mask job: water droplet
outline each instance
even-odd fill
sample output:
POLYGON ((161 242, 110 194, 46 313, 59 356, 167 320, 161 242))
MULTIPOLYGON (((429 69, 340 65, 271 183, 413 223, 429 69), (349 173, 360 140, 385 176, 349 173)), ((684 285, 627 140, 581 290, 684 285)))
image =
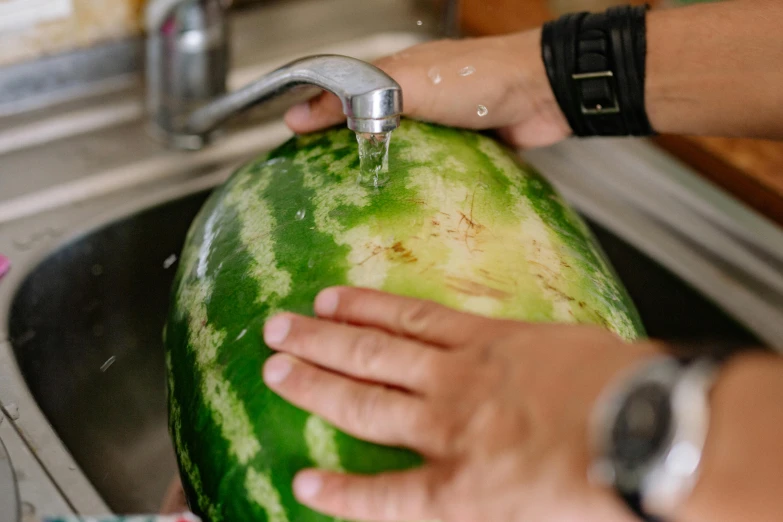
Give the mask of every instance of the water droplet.
POLYGON ((239 340, 245 336, 247 332, 247 329, 243 329, 238 335, 235 340, 239 340))
POLYGON ((18 420, 20 416, 19 411, 18 405, 15 403, 10 403, 4 407, 7 413, 11 420, 18 420))
POLYGON ((176 255, 172 253, 172 254, 165 259, 163 263, 163 267, 164 269, 168 269, 175 263, 177 259, 176 255))
POLYGON ((477 109, 477 113, 479 117, 483 117, 487 115, 488 114, 488 110, 486 106, 482 105, 478 105, 477 109))
POLYGON ((459 71, 459 75, 464 77, 469 76, 476 72, 476 69, 472 66, 466 66, 459 71))
POLYGON ((94 264, 96 265, 93 265, 91 271, 94 276, 98 276, 102 275, 104 270, 102 265, 98 264, 94 264))
POLYGON ((100 372, 105 372, 113 365, 116 360, 116 356, 111 356, 106 360, 100 368, 100 372))
POLYGON ((295 217, 295 219, 299 221, 303 220, 305 218, 306 214, 306 210, 304 209, 300 209, 296 212, 295 217))
POLYGON ((315 262, 313 258, 310 258, 308 261, 308 268, 312 269, 314 266, 315 262))
POLYGON ((423 25, 423 21, 422 20, 418 20, 416 23, 417 23, 417 26, 421 26, 423 25))
POLYGON ((428 72, 428 76, 434 85, 435 84, 439 84, 442 80, 440 73, 438 68, 432 67, 428 72))

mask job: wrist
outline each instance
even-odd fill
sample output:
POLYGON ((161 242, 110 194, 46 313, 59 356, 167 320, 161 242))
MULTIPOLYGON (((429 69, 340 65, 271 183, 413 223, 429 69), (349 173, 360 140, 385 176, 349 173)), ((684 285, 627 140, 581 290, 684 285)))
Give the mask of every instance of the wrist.
POLYGON ((509 90, 509 98, 518 100, 521 105, 517 108, 519 114, 524 115, 523 119, 535 122, 536 126, 535 132, 542 133, 548 128, 552 134, 562 137, 566 137, 572 134, 572 130, 555 96, 548 78, 541 56, 541 28, 536 28, 508 36, 510 48, 515 50, 516 73, 512 77, 513 84, 509 90))
POLYGON ((674 519, 685 522, 707 520, 718 522, 734 520, 771 520, 762 513, 779 502, 780 473, 781 461, 779 443, 783 434, 783 417, 780 406, 783 389, 780 376, 783 371, 783 363, 778 356, 762 353, 749 353, 735 356, 726 363, 717 377, 711 396, 711 415, 709 429, 702 457, 700 476, 691 494, 674 514, 674 519))
POLYGON ((692 65, 684 70, 680 69, 681 60, 672 60, 671 56, 677 56, 688 46, 684 38, 694 25, 684 25, 680 13, 669 10, 648 12, 647 29, 648 52, 647 61, 647 72, 645 82, 645 94, 647 114, 653 127, 662 133, 688 134, 695 130, 694 124, 698 119, 698 100, 690 97, 689 92, 703 92, 709 85, 699 85, 703 79, 697 74, 692 73, 692 65))

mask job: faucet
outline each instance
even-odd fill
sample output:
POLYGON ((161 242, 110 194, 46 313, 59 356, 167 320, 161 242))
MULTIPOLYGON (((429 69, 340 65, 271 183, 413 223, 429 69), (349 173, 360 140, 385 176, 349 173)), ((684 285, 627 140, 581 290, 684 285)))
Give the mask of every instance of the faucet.
POLYGON ((225 121, 247 109, 272 99, 293 88, 316 87, 332 92, 341 100, 348 127, 358 133, 387 133, 399 127, 402 108, 402 91, 398 83, 375 66, 354 58, 337 55, 314 55, 292 61, 233 92, 227 93, 229 50, 229 30, 226 13, 231 0, 150 0, 146 6, 147 108, 153 134, 173 148, 199 150, 208 144, 225 121))

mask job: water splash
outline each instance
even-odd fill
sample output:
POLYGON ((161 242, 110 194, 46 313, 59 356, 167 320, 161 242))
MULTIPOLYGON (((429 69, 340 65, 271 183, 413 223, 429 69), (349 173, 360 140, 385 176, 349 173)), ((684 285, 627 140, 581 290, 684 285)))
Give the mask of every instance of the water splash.
POLYGON ((437 85, 437 84, 441 83, 442 79, 438 68, 432 67, 428 72, 428 76, 432 83, 437 85))
POLYGON ((306 215, 306 210, 304 209, 300 209, 296 212, 295 217, 296 221, 300 221, 304 219, 306 215))
POLYGON ((116 356, 111 356, 106 360, 100 368, 100 372, 105 372, 113 365, 116 360, 116 356))
POLYGON ((246 335, 247 331, 247 329, 245 328, 239 333, 235 340, 237 341, 241 339, 246 335))
POLYGON ((476 69, 472 66, 466 66, 459 71, 459 75, 464 77, 469 76, 475 73, 476 69))
POLYGON ((381 187, 388 181, 388 176, 384 175, 388 170, 388 164, 389 148, 391 137, 391 132, 377 134, 367 133, 356 133, 359 149, 360 165, 361 175, 358 181, 361 184, 369 183, 376 188, 381 187))
POLYGON ((483 117, 487 115, 488 113, 488 109, 486 106, 482 105, 478 105, 477 108, 477 113, 479 117, 483 117))
POLYGON ((176 262, 177 258, 176 254, 173 253, 165 259, 163 263, 163 268, 165 269, 169 269, 176 262))
POLYGON ((421 20, 419 20, 416 22, 417 26, 421 26, 423 25, 423 21, 421 20))

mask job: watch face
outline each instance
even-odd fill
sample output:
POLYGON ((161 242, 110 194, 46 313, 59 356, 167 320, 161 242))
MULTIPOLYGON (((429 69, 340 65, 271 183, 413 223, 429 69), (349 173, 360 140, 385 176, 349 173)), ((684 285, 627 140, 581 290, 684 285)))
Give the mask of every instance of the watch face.
POLYGON ((666 443, 672 421, 672 412, 669 400, 670 396, 668 388, 657 383, 647 383, 636 388, 627 398, 620 410, 611 434, 612 459, 616 465, 630 471, 645 465, 651 458, 655 457, 666 443))

